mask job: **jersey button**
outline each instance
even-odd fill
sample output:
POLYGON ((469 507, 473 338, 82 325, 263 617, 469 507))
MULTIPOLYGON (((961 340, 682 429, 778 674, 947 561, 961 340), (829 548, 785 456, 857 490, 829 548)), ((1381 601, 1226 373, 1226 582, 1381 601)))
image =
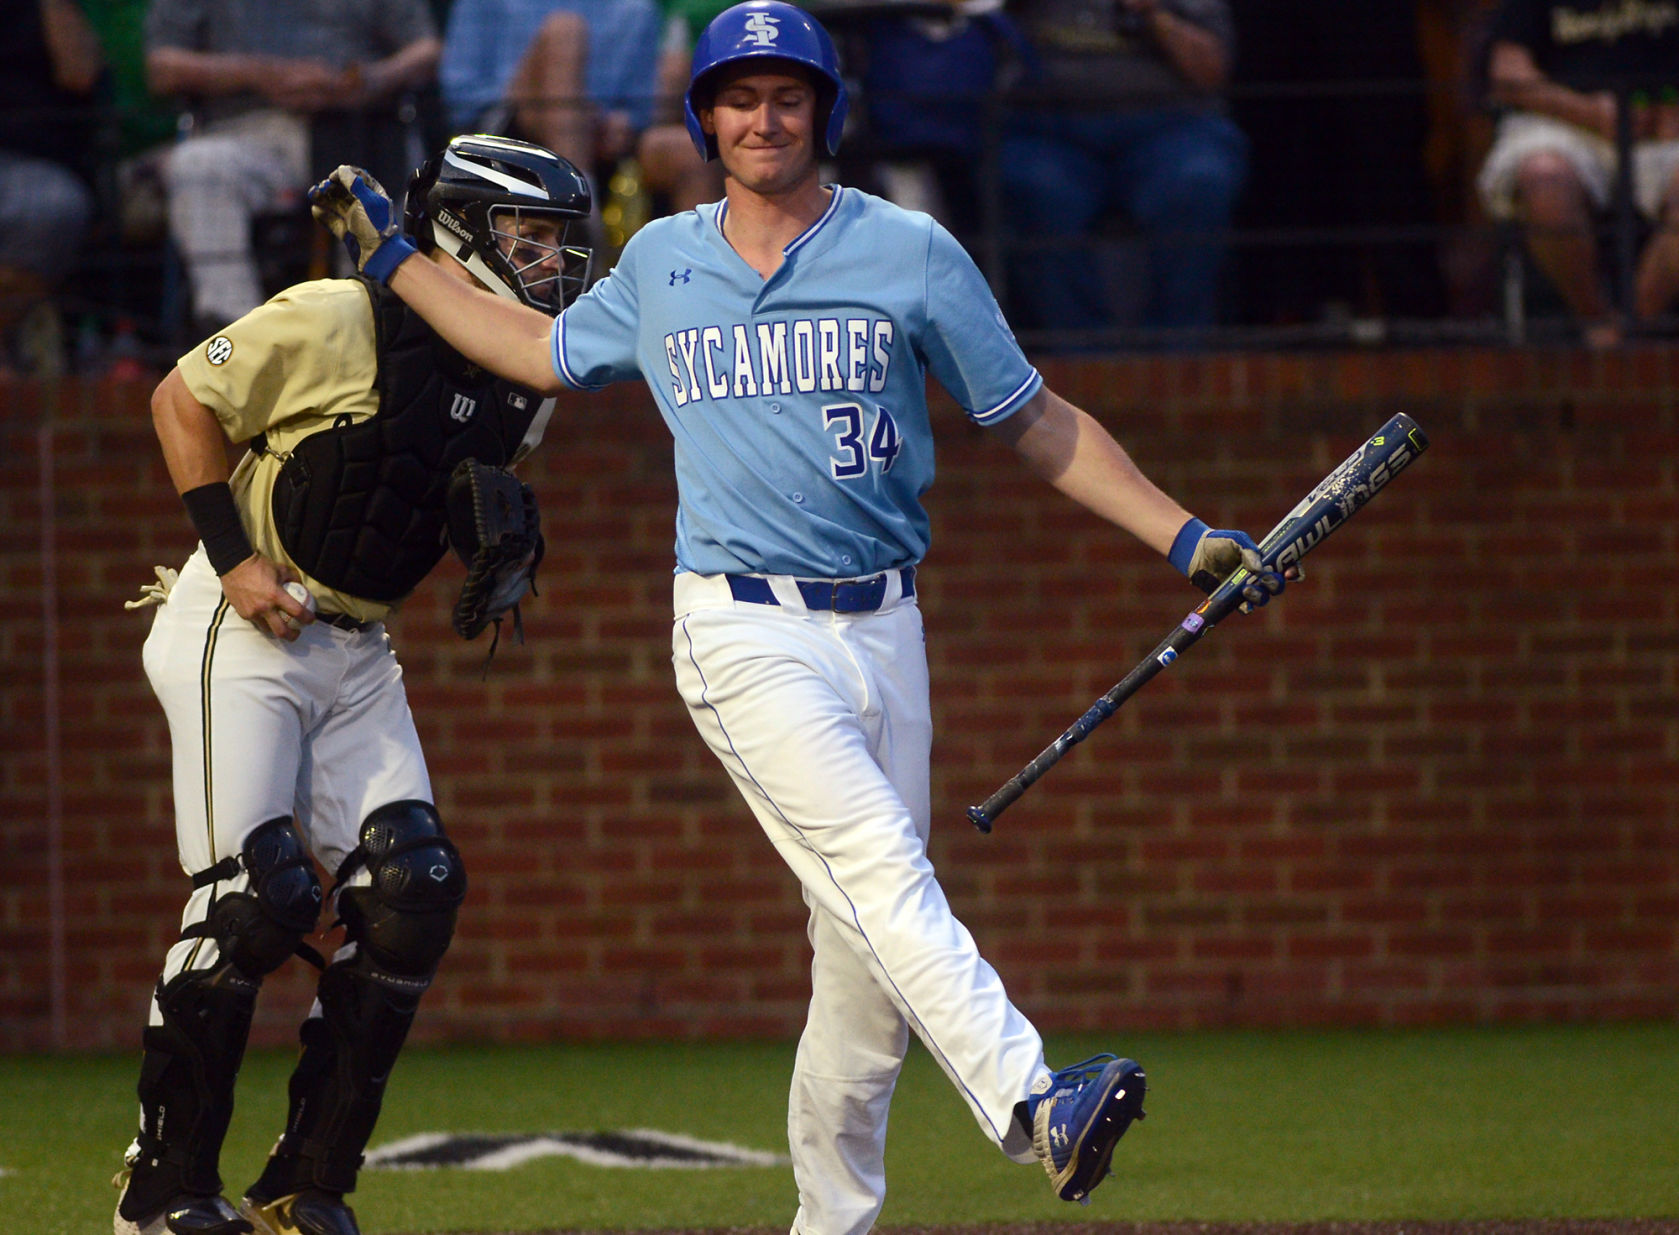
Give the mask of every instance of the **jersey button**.
POLYGON ((772 413, 780 413, 782 409, 779 402, 771 402, 769 405, 769 411, 772 413))
POLYGON ((798 504, 802 504, 805 500, 802 492, 795 492, 790 495, 793 501, 798 504))

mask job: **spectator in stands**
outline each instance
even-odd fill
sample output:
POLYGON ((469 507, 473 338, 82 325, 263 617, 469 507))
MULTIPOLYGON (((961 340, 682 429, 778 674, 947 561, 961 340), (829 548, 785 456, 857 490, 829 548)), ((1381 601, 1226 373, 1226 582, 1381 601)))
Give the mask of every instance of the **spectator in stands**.
POLYGON ((664 34, 658 57, 653 122, 638 140, 636 151, 644 186, 674 214, 723 197, 721 163, 701 161, 683 122, 682 105, 688 84, 695 40, 712 19, 734 0, 663 0, 664 34))
POLYGON ((131 157, 173 141, 176 134, 176 116, 165 101, 151 94, 146 77, 144 34, 150 0, 79 0, 82 10, 97 35, 105 54, 109 76, 107 97, 114 114, 110 137, 119 156, 131 157))
POLYGON ((489 132, 533 141, 564 155, 589 177, 599 203, 594 247, 599 274, 608 270, 631 234, 655 212, 679 212, 722 197, 721 167, 701 161, 683 122, 681 112, 694 38, 729 0, 673 0, 663 13, 651 0, 455 0, 447 25, 441 79, 449 126, 453 132, 489 132))
MULTIPOLYGON (((1226 0, 1016 0, 1009 8, 1031 44, 1035 62, 1024 83, 1016 121, 1004 141, 1001 160, 1006 216, 1019 236, 1072 242, 1088 234, 1106 213, 1118 210, 1141 233, 1149 248, 1147 284, 1140 325, 1175 332, 1197 331, 1216 322, 1229 219, 1247 173, 1248 140, 1227 116, 1220 94, 1230 74, 1236 36, 1226 0)), ((1014 264, 1013 298, 1040 327, 1059 330, 1099 329, 1114 319, 1094 253, 1076 244, 1033 252, 1014 264)))
POLYGON ((1679 294, 1679 65, 1679 30, 1671 6, 1612 0, 1506 0, 1494 18, 1488 64, 1490 100, 1505 111, 1477 184, 1490 214, 1522 221, 1530 254, 1582 324, 1585 342, 1592 347, 1615 346, 1626 329, 1604 288, 1593 216, 1612 205, 1617 175, 1617 135, 1622 105, 1631 106, 1632 188, 1636 209, 1659 225, 1639 259, 1632 299, 1633 314, 1642 319, 1660 316, 1679 294), (1615 93, 1621 83, 1633 89, 1627 96, 1615 93))
POLYGON ((76 346, 78 367, 90 373, 114 361, 118 374, 144 368, 137 356, 121 354, 143 334, 156 336, 168 298, 168 197, 164 174, 178 130, 176 104, 152 94, 147 81, 144 35, 149 0, 78 0, 105 51, 108 73, 100 98, 108 109, 101 117, 95 149, 97 165, 93 181, 98 208, 93 244, 100 250, 101 287, 98 301, 79 317, 76 346), (118 355, 107 355, 107 346, 114 347, 118 355))
POLYGON ((652 122, 662 19, 653 0, 455 0, 446 27, 440 79, 448 123, 454 132, 489 132, 534 142, 560 154, 599 183, 600 175, 634 150, 636 139, 652 122))
POLYGON ((427 0, 346 0, 327 6, 302 0, 153 0, 146 28, 146 68, 153 93, 179 97, 193 108, 192 124, 169 158, 167 170, 171 234, 189 273, 195 327, 205 334, 259 305, 264 299, 251 240, 251 218, 294 202, 333 165, 353 153, 388 183, 401 183, 414 164, 396 128, 395 105, 403 94, 434 80, 441 45, 427 0))
POLYGON ((996 121, 995 101, 1005 95, 1028 51, 1014 20, 989 0, 946 0, 948 12, 927 11, 919 5, 906 12, 871 5, 857 24, 857 63, 846 62, 858 74, 869 148, 877 160, 873 172, 882 193, 901 206, 931 213, 962 242, 970 243, 982 223, 987 140, 996 121))
POLYGON ((1427 133, 1422 146, 1423 168, 1440 233, 1438 242, 1443 310, 1451 318, 1484 318, 1499 311, 1501 263, 1498 241, 1475 187, 1477 173, 1491 147, 1494 121, 1484 103, 1484 57, 1488 29, 1500 0, 1418 0, 1418 47, 1426 89, 1427 133))
POLYGON ((69 152, 84 151, 90 147, 84 124, 105 66, 97 36, 74 0, 30 0, 15 5, 0 55, 0 372, 17 368, 33 375, 53 376, 63 367, 62 320, 49 298, 57 278, 68 271, 96 209, 92 191, 82 175, 66 161, 69 152))

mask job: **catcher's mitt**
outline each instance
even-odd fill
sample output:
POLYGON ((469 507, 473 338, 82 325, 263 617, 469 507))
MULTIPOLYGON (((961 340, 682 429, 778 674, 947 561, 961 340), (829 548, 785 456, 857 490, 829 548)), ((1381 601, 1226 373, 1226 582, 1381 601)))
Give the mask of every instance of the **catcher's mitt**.
POLYGON ((496 623, 498 640, 501 619, 512 610, 516 640, 523 641, 518 606, 527 593, 534 592, 535 572, 545 553, 536 498, 530 487, 505 470, 465 458, 452 473, 446 500, 449 541, 467 567, 467 575, 451 615, 453 628, 463 639, 475 639, 490 623, 496 623))

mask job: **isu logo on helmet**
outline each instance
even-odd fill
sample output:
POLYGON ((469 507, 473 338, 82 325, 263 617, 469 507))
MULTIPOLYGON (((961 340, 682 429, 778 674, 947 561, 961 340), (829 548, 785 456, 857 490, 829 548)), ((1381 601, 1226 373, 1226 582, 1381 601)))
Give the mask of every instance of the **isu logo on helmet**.
POLYGON ((745 22, 746 41, 762 47, 772 46, 778 37, 779 18, 761 13, 753 13, 745 22))

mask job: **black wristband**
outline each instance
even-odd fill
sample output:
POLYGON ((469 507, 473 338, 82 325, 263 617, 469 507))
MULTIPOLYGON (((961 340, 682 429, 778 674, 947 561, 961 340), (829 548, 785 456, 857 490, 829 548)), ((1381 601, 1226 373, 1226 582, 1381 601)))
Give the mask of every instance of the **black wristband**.
POLYGON ((228 483, 216 482, 194 488, 181 495, 191 520, 205 547, 208 558, 218 576, 223 575, 251 557, 254 551, 245 531, 228 483))

